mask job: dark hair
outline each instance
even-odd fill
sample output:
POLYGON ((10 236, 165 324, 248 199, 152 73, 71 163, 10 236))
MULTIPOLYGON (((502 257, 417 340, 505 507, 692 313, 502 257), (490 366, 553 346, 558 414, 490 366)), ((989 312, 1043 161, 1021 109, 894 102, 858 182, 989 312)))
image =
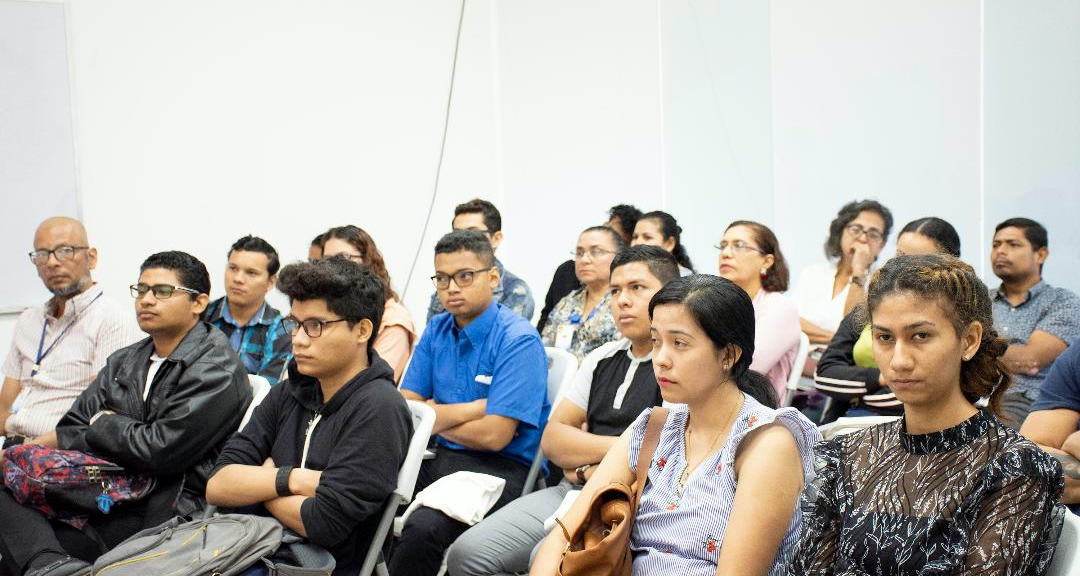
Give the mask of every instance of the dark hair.
POLYGON ((385 288, 382 280, 369 266, 343 258, 329 258, 305 262, 299 262, 285 266, 280 272, 277 288, 290 299, 290 303, 298 301, 324 300, 328 309, 346 320, 350 328, 365 318, 372 322, 372 330, 367 349, 370 354, 377 337, 385 306, 385 288))
POLYGON ((977 351, 971 359, 962 362, 960 373, 960 388, 966 399, 973 403, 984 397, 989 397, 989 405, 994 412, 1000 414, 1000 399, 1012 381, 1009 372, 1001 358, 1009 345, 994 329, 991 298, 987 286, 980 280, 971 266, 952 256, 942 254, 897 256, 887 261, 872 277, 867 289, 867 310, 871 322, 874 311, 886 296, 896 293, 910 293, 921 299, 936 301, 950 319, 958 337, 973 322, 979 322, 983 329, 982 338, 977 351))
POLYGON ((941 252, 957 257, 961 256, 961 243, 959 235, 953 226, 945 220, 935 217, 923 217, 909 223, 900 231, 900 235, 907 233, 916 233, 924 236, 934 241, 941 252))
POLYGON ((872 200, 851 201, 842 207, 830 224, 829 236, 825 244, 825 253, 828 258, 842 258, 841 238, 847 225, 856 218, 861 212, 868 211, 877 213, 884 220, 883 238, 888 239, 893 223, 893 218, 890 211, 879 202, 872 200))
POLYGON ((627 248, 617 253, 612 261, 610 268, 612 273, 621 266, 635 262, 640 262, 646 265, 651 274, 663 285, 681 276, 678 265, 673 255, 660 247, 648 245, 640 245, 627 248))
POLYGON ((489 235, 501 231, 502 224, 501 215, 498 209, 491 202, 477 198, 455 206, 454 218, 462 214, 477 213, 482 214, 485 226, 489 235))
POLYGON ((753 231, 755 244, 766 254, 774 256, 774 264, 766 270, 765 276, 762 280, 762 288, 770 292, 784 292, 788 289, 790 276, 786 261, 780 249, 778 239, 770 228, 758 222, 743 220, 737 220, 728 225, 725 231, 737 226, 745 226, 753 231))
POLYGON ((311 246, 319 246, 321 250, 323 244, 325 240, 325 232, 314 237, 311 242, 311 246))
POLYGON ((444 235, 437 243, 435 247, 435 255, 464 251, 472 252, 482 261, 485 266, 495 266, 495 256, 490 242, 484 233, 474 230, 457 230, 444 235))
POLYGON ((652 211, 642 215, 638 221, 645 220, 655 220, 658 224, 664 240, 674 239, 675 243, 672 253, 675 257, 678 263, 685 268, 693 270, 693 266, 684 245, 681 242, 681 234, 682 230, 673 216, 663 211, 652 211))
POLYGON ((183 286, 197 291, 201 294, 210 294, 211 284, 209 274, 204 264, 192 255, 181 251, 166 251, 151 255, 141 264, 140 273, 152 268, 158 268, 170 270, 176 273, 178 280, 183 286))
POLYGON ((682 304, 718 349, 736 345, 743 352, 731 369, 731 376, 739 390, 766 406, 776 409, 778 402, 773 387, 766 377, 750 369, 755 347, 755 315, 752 301, 746 292, 731 280, 703 273, 690 276, 678 278, 665 285, 651 300, 649 306, 650 320, 657 306, 667 304, 682 304))
POLYGON ((1033 220, 1026 218, 1018 217, 1008 219, 1002 222, 995 227, 995 234, 1004 228, 1011 227, 1020 228, 1023 232, 1025 237, 1032 246, 1033 250, 1038 250, 1048 246, 1048 233, 1045 227, 1033 220))
POLYGON ((277 251, 268 242, 261 238, 252 235, 248 235, 241 238, 234 243, 227 254, 227 258, 235 251, 246 251, 263 253, 268 259, 267 269, 268 275, 272 277, 279 271, 280 265, 280 261, 277 251))
POLYGON ((599 232, 606 233, 610 235, 615 245, 616 253, 621 252, 627 248, 627 245, 624 239, 619 233, 609 226, 592 226, 582 231, 579 236, 592 232, 599 232))
POLYGON ((347 242, 359 251, 364 264, 375 274, 380 277, 385 291, 384 300, 398 299, 397 294, 392 290, 390 277, 382 255, 371 236, 361 228, 351 225, 347 225, 330 229, 322 235, 322 244, 325 249, 325 243, 331 239, 339 239, 347 242))
POLYGON ((611 207, 608 211, 609 221, 614 220, 618 220, 620 226, 628 236, 624 236, 624 241, 628 243, 638 220, 642 216, 642 212, 633 205, 621 204, 611 207))

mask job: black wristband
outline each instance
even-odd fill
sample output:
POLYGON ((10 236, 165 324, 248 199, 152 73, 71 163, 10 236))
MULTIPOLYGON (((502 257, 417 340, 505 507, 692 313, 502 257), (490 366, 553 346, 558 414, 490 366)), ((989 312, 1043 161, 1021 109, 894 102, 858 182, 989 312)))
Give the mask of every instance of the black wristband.
POLYGON ((293 495, 289 488, 289 476, 294 467, 292 466, 283 466, 278 468, 275 485, 278 496, 283 497, 293 495))

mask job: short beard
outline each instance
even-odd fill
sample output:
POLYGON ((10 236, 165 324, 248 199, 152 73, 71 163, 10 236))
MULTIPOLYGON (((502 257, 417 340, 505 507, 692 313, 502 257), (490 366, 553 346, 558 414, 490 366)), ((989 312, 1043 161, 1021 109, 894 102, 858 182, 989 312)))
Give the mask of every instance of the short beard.
POLYGON ((92 283, 92 279, 88 276, 84 276, 78 280, 66 286, 50 290, 56 298, 65 299, 69 299, 85 291, 92 283))

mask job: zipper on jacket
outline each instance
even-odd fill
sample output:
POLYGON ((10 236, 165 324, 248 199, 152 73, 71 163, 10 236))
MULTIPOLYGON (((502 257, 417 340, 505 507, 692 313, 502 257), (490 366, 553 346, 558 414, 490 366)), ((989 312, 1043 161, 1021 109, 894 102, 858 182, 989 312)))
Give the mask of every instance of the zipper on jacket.
POLYGON ((300 468, 306 468, 306 460, 310 446, 311 436, 315 428, 321 420, 321 407, 320 410, 315 411, 311 419, 309 419, 308 425, 305 433, 305 437, 300 466, 300 468))

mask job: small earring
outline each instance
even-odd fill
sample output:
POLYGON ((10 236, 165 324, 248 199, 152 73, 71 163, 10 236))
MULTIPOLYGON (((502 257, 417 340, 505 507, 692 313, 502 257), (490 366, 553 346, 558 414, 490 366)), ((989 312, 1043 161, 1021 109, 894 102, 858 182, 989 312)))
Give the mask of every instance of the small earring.
POLYGON ((760 276, 763 281, 766 278, 767 274, 767 268, 762 267, 760 271, 760 276))
POLYGON ((723 368, 725 371, 730 369, 730 365, 729 364, 725 364, 724 363, 723 368))

